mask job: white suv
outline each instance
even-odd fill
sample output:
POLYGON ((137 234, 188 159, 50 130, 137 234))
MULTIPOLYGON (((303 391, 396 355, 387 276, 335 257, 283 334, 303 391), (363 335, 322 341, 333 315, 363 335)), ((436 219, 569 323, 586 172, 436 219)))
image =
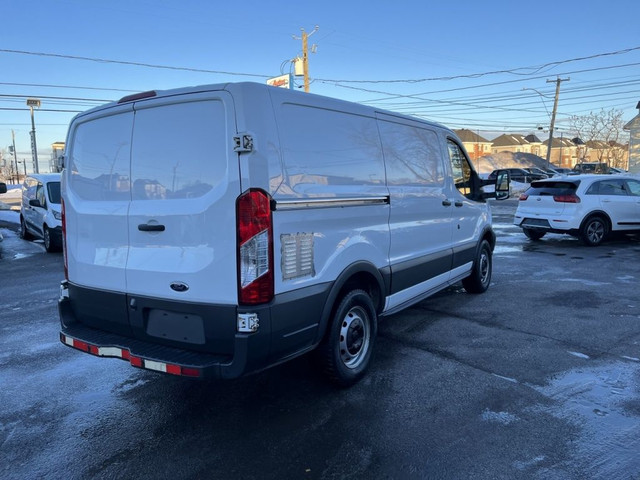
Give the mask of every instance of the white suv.
POLYGON ((20 214, 20 234, 23 239, 30 240, 35 238, 43 239, 47 252, 60 251, 62 246, 61 207, 60 172, 50 174, 34 174, 27 177, 22 185, 22 202, 20 214))
POLYGON ((514 224, 522 228, 525 235, 532 240, 540 240, 547 232, 558 233, 565 233, 577 236, 587 245, 592 246, 599 245, 611 231, 640 231, 640 179, 626 175, 585 175, 558 177, 534 182, 520 197, 518 206, 514 219, 514 224))

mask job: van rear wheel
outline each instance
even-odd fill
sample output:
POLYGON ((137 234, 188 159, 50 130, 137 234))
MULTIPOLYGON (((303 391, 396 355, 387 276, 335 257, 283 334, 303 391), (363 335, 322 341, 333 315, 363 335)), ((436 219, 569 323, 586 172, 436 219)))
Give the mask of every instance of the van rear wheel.
POLYGON ((20 229, 19 233, 21 238, 25 240, 32 240, 33 236, 29 233, 26 227, 25 221, 23 217, 20 217, 20 229))
POLYGON ((470 275, 462 280, 463 288, 469 293, 482 293, 487 290, 491 281, 492 269, 492 252, 488 241, 483 240, 478 250, 476 258, 470 275))
POLYGON ((371 297, 363 290, 358 289, 350 291, 341 298, 334 312, 326 334, 316 352, 317 359, 325 375, 334 383, 342 387, 348 387, 356 383, 365 375, 370 363, 374 342, 377 332, 377 316, 371 297))

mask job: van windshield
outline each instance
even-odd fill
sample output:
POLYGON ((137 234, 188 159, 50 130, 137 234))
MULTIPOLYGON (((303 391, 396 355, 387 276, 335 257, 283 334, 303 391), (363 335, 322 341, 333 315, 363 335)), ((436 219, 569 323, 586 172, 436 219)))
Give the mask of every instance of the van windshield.
POLYGON ((60 182, 48 182, 47 185, 48 194, 49 202, 53 204, 61 204, 61 193, 60 182))

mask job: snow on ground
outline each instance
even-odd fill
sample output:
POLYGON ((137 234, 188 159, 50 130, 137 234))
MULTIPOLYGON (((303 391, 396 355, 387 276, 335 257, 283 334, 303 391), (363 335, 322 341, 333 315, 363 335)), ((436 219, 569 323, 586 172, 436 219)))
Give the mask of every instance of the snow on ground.
POLYGON ((19 214, 17 211, 5 210, 0 210, 0 222, 3 222, 19 224, 19 214))

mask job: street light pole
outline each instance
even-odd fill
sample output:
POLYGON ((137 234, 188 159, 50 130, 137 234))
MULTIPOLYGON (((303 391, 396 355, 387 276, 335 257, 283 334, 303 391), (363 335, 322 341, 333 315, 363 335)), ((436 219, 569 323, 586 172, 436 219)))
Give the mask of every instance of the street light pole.
POLYGON ((39 169, 37 153, 36 132, 35 128, 34 113, 34 107, 39 108, 41 104, 40 99, 29 98, 27 101, 27 105, 30 109, 32 129, 30 133, 31 133, 31 140, 32 156, 34 168, 34 173, 39 173, 39 169))
POLYGON ((14 162, 15 166, 16 178, 16 184, 19 184, 19 174, 18 165, 17 154, 15 144, 15 133, 13 129, 12 130, 12 143, 14 162))

